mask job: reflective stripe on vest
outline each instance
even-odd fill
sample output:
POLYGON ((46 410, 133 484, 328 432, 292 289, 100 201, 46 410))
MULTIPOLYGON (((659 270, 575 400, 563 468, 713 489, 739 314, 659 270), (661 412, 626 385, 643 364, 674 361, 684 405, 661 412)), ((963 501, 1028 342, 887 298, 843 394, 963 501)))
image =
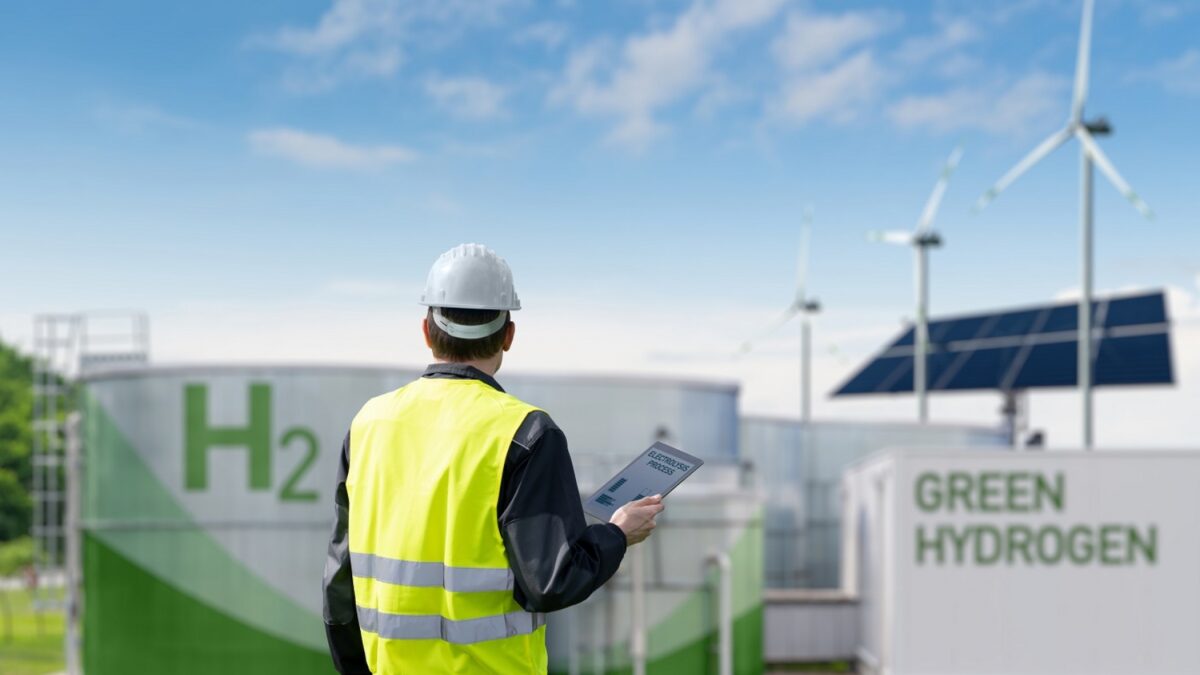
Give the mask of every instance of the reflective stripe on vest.
POLYGON ((348 476, 350 564, 364 650, 371 670, 376 674, 478 672, 480 667, 502 675, 546 673, 545 616, 524 611, 513 596, 514 579, 499 529, 497 507, 506 455, 519 426, 535 408, 474 379, 421 378, 404 387, 366 402, 351 426, 348 476))
POLYGON ((351 552, 351 564, 354 576, 371 578, 386 583, 417 587, 440 587, 446 590, 458 592, 511 591, 514 586, 514 577, 510 568, 487 568, 453 567, 438 563, 406 561, 368 554, 351 552))
POLYGON ((361 630, 389 639, 438 639, 457 644, 469 644, 528 634, 545 624, 545 614, 521 611, 511 612, 503 615, 456 621, 437 615, 409 615, 384 613, 370 608, 358 607, 358 616, 361 630))

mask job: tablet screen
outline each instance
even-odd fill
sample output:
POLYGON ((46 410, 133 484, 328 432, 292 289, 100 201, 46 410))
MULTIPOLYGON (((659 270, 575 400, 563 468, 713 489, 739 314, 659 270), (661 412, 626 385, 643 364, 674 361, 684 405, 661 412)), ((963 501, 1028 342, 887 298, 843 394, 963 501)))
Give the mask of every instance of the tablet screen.
POLYGON ((699 467, 703 461, 680 450, 661 442, 656 442, 621 471, 610 479, 594 494, 585 501, 584 509, 588 514, 607 522, 618 508, 629 502, 657 494, 665 496, 699 467))

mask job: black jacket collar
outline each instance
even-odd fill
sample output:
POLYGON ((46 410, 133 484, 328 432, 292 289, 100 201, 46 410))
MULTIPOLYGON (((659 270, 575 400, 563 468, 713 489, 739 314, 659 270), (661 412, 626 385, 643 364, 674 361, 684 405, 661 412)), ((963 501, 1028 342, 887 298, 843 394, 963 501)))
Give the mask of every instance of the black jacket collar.
POLYGON ((479 380, 499 391, 504 392, 500 384, 491 376, 472 366, 456 363, 435 363, 428 366, 421 377, 463 379, 474 379, 479 380))

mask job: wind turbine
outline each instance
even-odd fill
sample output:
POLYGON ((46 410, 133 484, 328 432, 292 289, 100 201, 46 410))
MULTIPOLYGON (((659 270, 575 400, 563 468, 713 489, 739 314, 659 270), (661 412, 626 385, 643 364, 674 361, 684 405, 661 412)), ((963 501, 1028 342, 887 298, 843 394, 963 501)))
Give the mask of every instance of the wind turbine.
POLYGON ((960 161, 963 151, 960 146, 955 148, 947 158, 939 178, 927 201, 915 228, 912 232, 904 231, 873 231, 868 234, 870 240, 913 247, 915 255, 916 320, 914 328, 914 353, 913 374, 914 390, 918 404, 918 420, 924 424, 928 419, 927 382, 928 326, 928 250, 942 246, 941 236, 932 227, 951 175, 960 161))
POLYGON ((1094 0, 1084 0, 1072 103, 1066 125, 1036 147, 981 196, 974 209, 977 213, 1030 168, 1073 137, 1080 142, 1081 186, 1080 216, 1082 272, 1078 317, 1078 381, 1082 402, 1082 445, 1089 450, 1093 442, 1092 378, 1092 349, 1091 307, 1093 287, 1093 164, 1097 166, 1120 193, 1147 219, 1153 218, 1153 212, 1121 176, 1095 141, 1093 135, 1108 135, 1113 129, 1103 116, 1087 122, 1083 116, 1088 87, 1090 48, 1094 0))
POLYGON ((800 245, 798 252, 796 286, 792 302, 777 319, 755 337, 741 344, 740 354, 751 350, 754 341, 761 339, 786 324, 799 314, 801 318, 801 331, 800 354, 801 367, 800 418, 804 424, 811 420, 811 327, 810 316, 820 311, 820 304, 818 300, 808 296, 806 288, 810 242, 812 215, 811 208, 805 208, 801 229, 800 245))

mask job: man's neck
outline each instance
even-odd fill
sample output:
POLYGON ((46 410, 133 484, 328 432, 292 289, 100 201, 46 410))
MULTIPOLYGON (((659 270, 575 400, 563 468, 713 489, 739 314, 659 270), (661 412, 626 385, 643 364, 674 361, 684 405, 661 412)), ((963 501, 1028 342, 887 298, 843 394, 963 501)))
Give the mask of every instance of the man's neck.
POLYGON ((457 365, 473 367, 481 371, 489 376, 494 377, 500 366, 500 359, 496 357, 486 359, 465 361, 450 361, 438 359, 437 363, 451 363, 457 365))

